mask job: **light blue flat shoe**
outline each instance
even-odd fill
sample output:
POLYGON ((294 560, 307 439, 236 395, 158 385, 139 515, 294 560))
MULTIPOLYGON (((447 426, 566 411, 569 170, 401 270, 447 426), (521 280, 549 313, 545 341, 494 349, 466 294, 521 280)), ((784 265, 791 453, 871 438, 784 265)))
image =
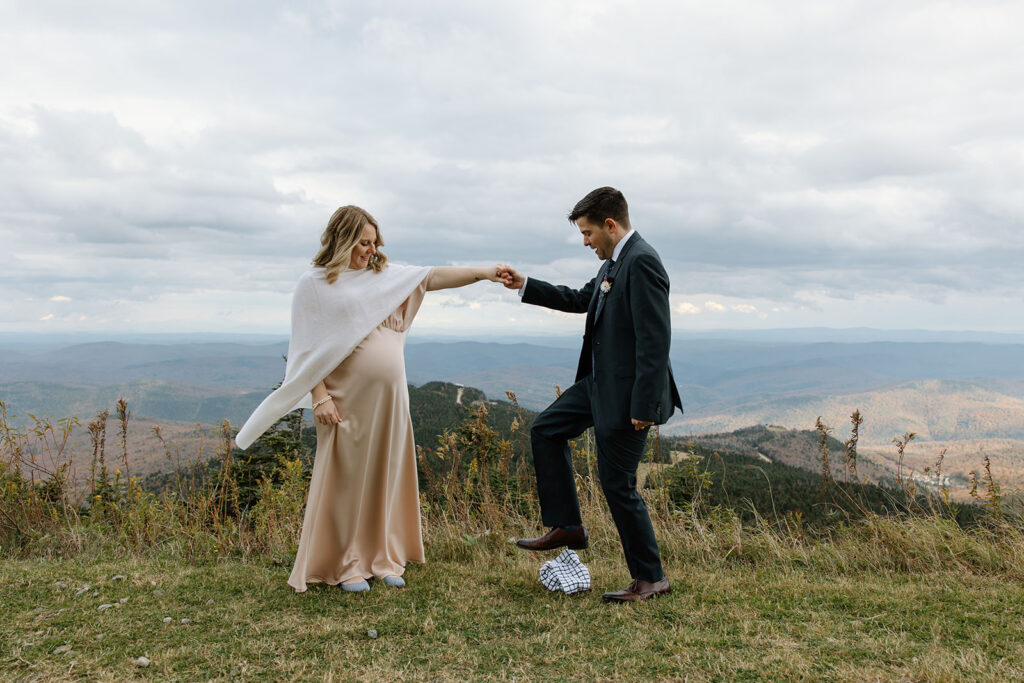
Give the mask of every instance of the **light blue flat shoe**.
POLYGON ((369 590, 370 586, 366 580, 353 583, 344 583, 340 584, 341 590, 348 592, 364 592, 369 590))
POLYGON ((406 583, 402 577, 398 576, 385 576, 382 580, 384 584, 390 587, 397 588, 401 588, 406 586, 406 583))

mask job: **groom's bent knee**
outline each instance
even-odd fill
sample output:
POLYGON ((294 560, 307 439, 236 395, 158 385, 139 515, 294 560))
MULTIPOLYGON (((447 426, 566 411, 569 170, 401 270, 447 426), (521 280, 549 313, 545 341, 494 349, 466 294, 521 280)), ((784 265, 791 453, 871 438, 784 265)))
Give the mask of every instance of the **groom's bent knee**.
POLYGON ((531 436, 533 440, 541 439, 547 441, 557 441, 568 440, 577 436, 575 421, 563 412, 547 409, 539 414, 531 426, 531 436))
POLYGON ((549 441, 554 439, 551 421, 545 418, 544 413, 541 413, 535 420, 530 430, 531 440, 535 442, 539 440, 549 441))

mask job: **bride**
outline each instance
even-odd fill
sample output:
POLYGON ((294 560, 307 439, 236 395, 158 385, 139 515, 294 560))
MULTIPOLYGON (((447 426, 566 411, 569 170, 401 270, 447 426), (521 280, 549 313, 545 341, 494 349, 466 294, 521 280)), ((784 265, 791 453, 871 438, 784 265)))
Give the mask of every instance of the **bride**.
POLYGON ((353 205, 336 209, 321 237, 321 248, 312 262, 314 267, 300 277, 293 296, 291 330, 285 377, 282 385, 265 399, 241 428, 235 442, 244 450, 283 415, 311 401, 317 430, 317 448, 296 560, 288 582, 298 593, 306 591, 308 582, 324 582, 355 593, 369 590, 368 580, 377 576, 388 586, 402 587, 406 562, 425 562, 421 532, 415 453, 403 352, 406 336, 426 291, 460 287, 482 280, 501 282, 498 266, 490 268, 404 266, 388 264, 378 223, 368 212, 353 205))

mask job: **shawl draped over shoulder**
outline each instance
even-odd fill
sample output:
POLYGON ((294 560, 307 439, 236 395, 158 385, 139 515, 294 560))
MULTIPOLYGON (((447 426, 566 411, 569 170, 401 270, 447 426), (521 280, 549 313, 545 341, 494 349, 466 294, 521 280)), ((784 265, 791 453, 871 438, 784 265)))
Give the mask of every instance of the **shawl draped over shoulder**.
POLYGON ((342 272, 334 283, 327 284, 324 268, 311 268, 300 277, 293 296, 291 314, 291 331, 284 379, 281 386, 264 399, 244 424, 235 439, 237 446, 244 450, 284 415, 299 408, 311 408, 310 394, 313 388, 331 372, 382 322, 399 307, 430 273, 431 268, 389 264, 382 271, 364 270, 342 272))

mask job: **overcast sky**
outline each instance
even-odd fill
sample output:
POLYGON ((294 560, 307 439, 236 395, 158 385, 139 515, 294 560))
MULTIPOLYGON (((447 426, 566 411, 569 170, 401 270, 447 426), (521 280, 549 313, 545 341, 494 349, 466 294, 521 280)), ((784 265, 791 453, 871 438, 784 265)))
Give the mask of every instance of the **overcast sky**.
MULTIPOLYGON (((630 203, 633 225, 660 253, 672 280, 673 323, 677 329, 764 328, 819 326, 1024 331, 1021 266, 1024 256, 1024 3, 983 1, 629 2, 352 2, 30 2, 0 2, 0 331, 168 331, 287 332, 291 289, 315 252, 325 221, 339 204, 358 203, 378 218, 391 260, 426 265, 512 263, 530 275, 578 286, 595 274, 599 264, 564 216, 586 192, 603 184, 621 188, 630 203)), ((525 306, 511 292, 485 283, 429 296, 416 325, 424 332, 580 332, 583 319, 525 306)))

